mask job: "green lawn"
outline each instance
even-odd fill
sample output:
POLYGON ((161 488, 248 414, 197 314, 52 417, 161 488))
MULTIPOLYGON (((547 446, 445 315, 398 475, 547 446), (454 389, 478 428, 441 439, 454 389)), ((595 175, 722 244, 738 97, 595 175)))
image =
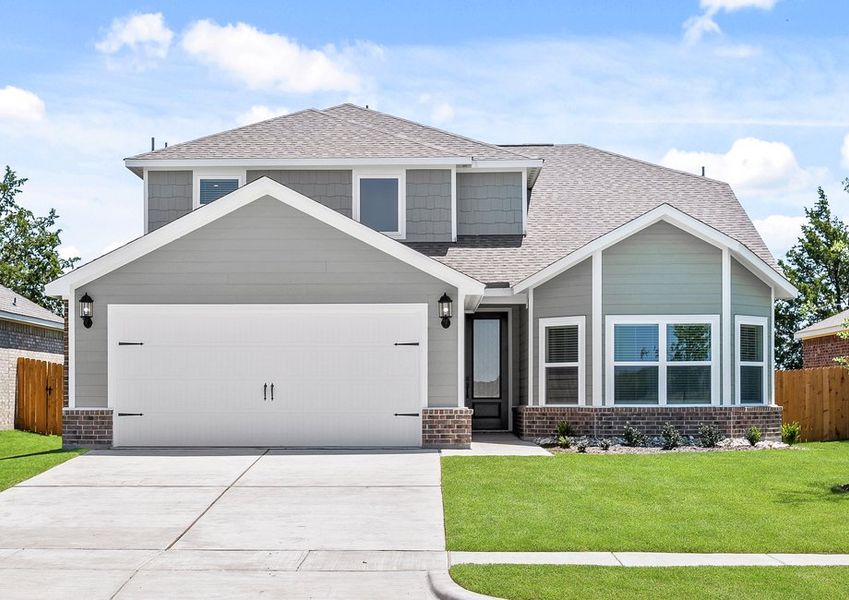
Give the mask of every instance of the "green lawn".
POLYGON ((449 550, 486 551, 612 551, 717 552, 849 552, 849 494, 833 494, 832 485, 849 482, 849 441, 802 445, 799 449, 774 451, 624 455, 563 454, 551 457, 443 457, 442 472, 447 542, 449 550))
POLYGON ((796 600, 802 597, 806 600, 845 599, 849 588, 849 567, 711 567, 643 568, 535 565, 458 565, 451 568, 451 575, 457 583, 470 590, 510 600, 639 600, 678 600, 682 598, 710 598, 714 600, 796 600))
POLYGON ((61 450, 62 442, 60 436, 45 436, 21 431, 8 430, 0 432, 0 492, 24 480, 36 475, 86 451, 84 450, 61 450))

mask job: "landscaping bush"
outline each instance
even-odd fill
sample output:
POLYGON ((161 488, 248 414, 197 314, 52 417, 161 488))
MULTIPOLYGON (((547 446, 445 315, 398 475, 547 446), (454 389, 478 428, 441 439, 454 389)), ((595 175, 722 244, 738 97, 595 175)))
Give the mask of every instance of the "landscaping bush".
POLYGON ((670 423, 666 422, 663 427, 661 434, 663 442, 663 450, 671 450, 679 447, 682 443, 682 436, 674 426, 670 423))
POLYGON ((623 436, 625 445, 632 447, 643 447, 647 445, 647 436, 640 430, 632 426, 626 422, 623 436))
POLYGON ((716 425, 710 424, 702 424, 699 429, 699 438, 703 447, 708 448, 716 447, 724 437, 723 433, 719 429, 716 425))
POLYGON ((600 449, 604 451, 608 451, 611 446, 611 442, 608 438, 604 438, 599 441, 599 445, 600 449))
POLYGON ((570 437, 563 435, 559 435, 557 438, 557 446, 565 449, 571 447, 571 441, 570 437))
POLYGON ((758 427, 752 426, 747 429, 745 436, 746 440, 750 443, 751 446, 755 446, 759 442, 761 441, 762 435, 761 431, 758 427))
POLYGON ((783 442, 789 445, 793 445, 801 440, 801 427, 798 421, 793 421, 795 422, 782 424, 781 431, 781 438, 783 442))
POLYGON ((572 437, 574 434, 574 430, 571 424, 567 421, 561 421, 557 423, 556 430, 556 437, 572 437))
POLYGON ((577 444, 576 448, 578 453, 585 453, 587 452, 588 444, 585 440, 583 440, 577 444))

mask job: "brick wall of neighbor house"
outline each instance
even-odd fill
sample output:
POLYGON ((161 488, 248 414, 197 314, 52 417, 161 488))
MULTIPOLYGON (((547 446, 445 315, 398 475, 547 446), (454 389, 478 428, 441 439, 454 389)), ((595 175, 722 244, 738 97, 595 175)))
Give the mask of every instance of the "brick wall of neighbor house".
POLYGON ((63 344, 63 407, 68 407, 69 403, 69 301, 64 299, 63 321, 64 319, 63 344))
POLYGON ((113 409, 71 409, 65 408, 63 412, 63 446, 67 448, 77 447, 96 448, 110 448, 113 441, 113 409))
POLYGON ((836 365, 834 358, 849 356, 849 340, 840 338, 834 334, 828 336, 816 337, 803 340, 803 368, 831 367, 836 365))
POLYGON ((22 357, 58 363, 62 361, 62 332, 14 322, 0 320, 0 430, 14 428, 17 372, 17 359, 22 357))
POLYGON ((523 438, 532 439, 552 437, 558 422, 567 420, 573 427, 576 434, 602 438, 622 437, 624 425, 628 422, 650 436, 659 436, 663 425, 668 422, 675 426, 682 435, 697 436, 699 427, 703 424, 715 424, 728 437, 742 437, 750 426, 759 427, 765 440, 780 440, 781 414, 782 408, 777 406, 691 407, 631 407, 609 408, 546 406, 520 406, 515 408, 514 426, 516 434, 523 438))
POLYGON ((471 421, 472 411, 468 408, 423 408, 422 413, 422 447, 427 448, 470 448, 472 436, 471 421))

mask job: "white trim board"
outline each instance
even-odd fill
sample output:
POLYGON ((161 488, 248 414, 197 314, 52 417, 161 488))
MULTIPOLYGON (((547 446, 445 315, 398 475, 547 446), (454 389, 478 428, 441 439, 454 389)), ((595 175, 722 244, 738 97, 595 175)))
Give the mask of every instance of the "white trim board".
POLYGON ((458 289, 460 295, 470 296, 470 303, 475 304, 484 293, 485 285, 478 281, 389 237, 371 229, 266 177, 262 177, 215 201, 122 246, 68 273, 48 284, 45 289, 45 294, 69 298, 73 289, 82 286, 191 232, 261 198, 269 196, 291 207, 363 242, 458 289))
POLYGON ((740 242, 666 203, 605 234, 521 281, 512 288, 517 293, 542 284, 589 257, 596 251, 605 249, 658 222, 663 221, 671 224, 719 248, 727 248, 738 261, 750 270, 762 281, 776 290, 776 298, 792 298, 798 294, 798 290, 770 266, 740 242))

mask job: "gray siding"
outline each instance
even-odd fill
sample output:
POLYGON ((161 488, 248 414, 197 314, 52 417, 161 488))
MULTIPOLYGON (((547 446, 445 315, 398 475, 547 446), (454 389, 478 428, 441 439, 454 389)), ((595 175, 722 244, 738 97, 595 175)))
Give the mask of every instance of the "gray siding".
POLYGON ((248 183, 265 176, 350 218, 352 214, 352 170, 249 170, 246 174, 246 182, 248 183))
POLYGON ((406 170, 406 241, 415 242, 435 242, 452 240, 451 221, 451 170, 406 170))
MULTIPOLYGON (((732 258, 731 263, 731 281, 732 285, 731 302, 732 315, 753 316, 767 318, 768 329, 765 333, 771 342, 774 336, 772 318, 771 288, 745 267, 732 258)), ((735 361, 732 365, 733 392, 736 398, 736 386, 737 372, 736 367, 737 335, 736 326, 732 317, 732 346, 735 357, 735 361)), ((771 398, 773 378, 768 376, 768 398, 771 398)), ((772 369, 772 358, 770 352, 767 358, 768 371, 772 369)), ((772 347, 771 343, 768 348, 772 347)))
POLYGON ((520 358, 518 365, 519 385, 518 404, 528 405, 528 399, 528 309, 523 306, 517 308, 514 314, 517 318, 519 331, 518 340, 518 350, 520 358))
POLYGON ((522 174, 518 173, 457 173, 457 219, 458 235, 522 234, 522 174))
POLYGON ((148 231, 152 231, 185 215, 192 211, 193 207, 192 180, 193 182, 192 171, 148 171, 148 200, 147 204, 148 216, 148 231))
POLYGON ((81 407, 104 407, 107 403, 107 304, 172 303, 176 304, 255 303, 426 303, 431 308, 428 331, 429 406, 457 406, 457 326, 442 329, 435 310, 437 299, 446 291, 456 298, 456 290, 434 278, 271 198, 258 200, 104 276, 78 290, 75 304, 86 291, 96 300, 96 314, 91 330, 78 327, 75 341, 76 361, 76 404, 81 407))
POLYGON ((532 375, 533 379, 535 404, 539 404, 539 322, 540 318, 586 316, 584 357, 585 361, 585 402, 591 404, 592 390, 592 260, 588 259, 534 289, 534 316, 533 345, 532 349, 535 368, 532 375))

